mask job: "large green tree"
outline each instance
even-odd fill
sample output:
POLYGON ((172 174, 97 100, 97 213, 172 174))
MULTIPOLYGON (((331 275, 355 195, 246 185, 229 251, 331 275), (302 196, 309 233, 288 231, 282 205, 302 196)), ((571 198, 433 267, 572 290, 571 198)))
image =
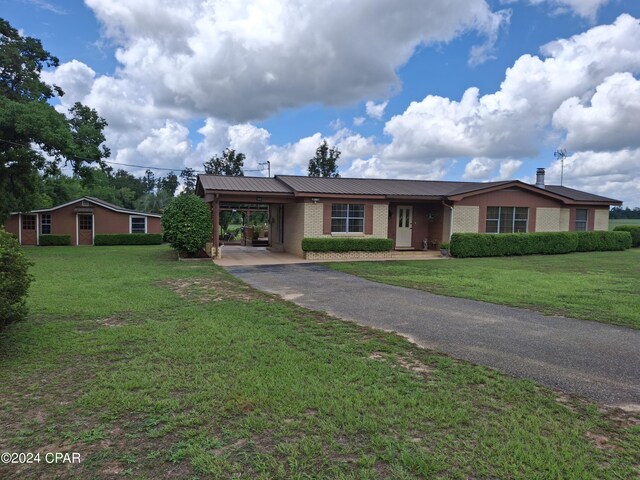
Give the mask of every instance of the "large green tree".
POLYGON ((164 177, 160 177, 157 182, 158 191, 162 191, 168 193, 172 197, 174 196, 179 184, 178 176, 172 171, 164 177))
POLYGON ((23 36, 5 20, 0 18, 0 199, 0 222, 12 211, 28 211, 34 208, 39 200, 38 186, 40 182, 40 174, 54 174, 59 172, 60 164, 70 162, 75 174, 82 175, 86 166, 92 163, 105 167, 103 159, 109 157, 109 150, 101 145, 104 141, 103 130, 107 123, 95 111, 79 103, 75 104, 66 115, 57 111, 49 101, 64 94, 59 87, 44 83, 39 76, 43 69, 58 66, 58 59, 45 50, 38 39, 23 36))
POLYGON ((337 161, 342 153, 335 147, 329 147, 325 139, 318 147, 316 150, 315 156, 309 160, 308 169, 308 176, 313 177, 329 177, 336 178, 340 176, 337 167, 337 161))
POLYGON ((246 158, 245 154, 237 152, 233 149, 226 148, 223 153, 222 156, 216 155, 203 164, 206 173, 208 174, 232 176, 244 176, 243 170, 244 162, 246 158))

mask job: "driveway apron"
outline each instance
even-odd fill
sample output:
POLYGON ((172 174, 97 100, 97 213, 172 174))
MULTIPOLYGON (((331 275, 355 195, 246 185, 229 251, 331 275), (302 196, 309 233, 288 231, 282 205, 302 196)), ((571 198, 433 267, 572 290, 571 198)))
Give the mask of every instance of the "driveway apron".
POLYGON ((478 364, 494 368, 516 377, 533 379, 544 385, 610 405, 633 409, 640 408, 640 331, 583 320, 543 315, 532 311, 464 299, 435 295, 422 291, 376 283, 348 274, 334 271, 317 264, 279 265, 226 267, 230 273, 258 289, 275 294, 308 308, 326 312, 337 317, 364 325, 396 332, 427 348, 478 364))

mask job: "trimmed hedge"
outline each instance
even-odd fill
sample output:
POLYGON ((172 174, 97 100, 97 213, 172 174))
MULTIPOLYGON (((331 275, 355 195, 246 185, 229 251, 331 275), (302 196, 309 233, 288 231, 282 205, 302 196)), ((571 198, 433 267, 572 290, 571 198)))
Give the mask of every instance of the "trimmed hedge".
POLYGON ((51 234, 44 234, 39 236, 39 246, 71 246, 71 235, 51 234))
POLYGON ((614 228, 613 231, 619 231, 630 232, 632 239, 632 247, 640 247, 640 225, 619 225, 614 228))
POLYGON ((576 251, 580 252, 595 251, 618 251, 627 249, 632 246, 632 240, 630 232, 610 231, 590 231, 588 232, 575 232, 578 239, 578 246, 576 251))
POLYGON ((383 238, 352 238, 346 237, 340 238, 334 237, 328 238, 321 237, 319 238, 304 238, 302 241, 302 249, 306 252, 342 252, 361 251, 374 252, 389 251, 393 248, 393 243, 391 239, 383 238))
POLYGON ((452 234, 450 250, 452 256, 461 258, 470 257, 512 256, 517 255, 548 254, 561 254, 573 252, 623 250, 630 247, 631 238, 628 232, 619 232, 596 231, 594 232, 549 232, 498 234, 460 233, 452 234))
POLYGON ((158 245, 162 244, 162 234, 153 234, 134 233, 130 234, 95 234, 94 243, 97 246, 129 245, 158 245))

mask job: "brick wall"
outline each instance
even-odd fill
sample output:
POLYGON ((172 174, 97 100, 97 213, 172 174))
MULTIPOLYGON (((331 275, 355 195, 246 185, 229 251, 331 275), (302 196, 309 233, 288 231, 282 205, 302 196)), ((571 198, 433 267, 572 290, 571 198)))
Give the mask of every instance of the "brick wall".
POLYGON ((569 231, 570 223, 570 209, 568 208, 561 208, 560 213, 559 227, 559 231, 569 231))
POLYGON ((536 210, 536 232, 555 232, 560 231, 561 219, 561 208, 538 207, 536 210))
POLYGON ((479 206, 454 206, 453 225, 453 233, 479 233, 479 206))
POLYGON ((392 252, 367 252, 355 251, 353 252, 305 252, 305 259, 312 260, 345 260, 345 261, 357 259, 371 259, 392 258, 392 252))
POLYGON ((605 231, 609 229, 609 209, 596 209, 595 211, 594 226, 594 230, 601 230, 605 231))
POLYGON ((318 237, 323 236, 323 214, 324 208, 323 203, 304 203, 304 237, 318 237))
POLYGON ((388 208, 388 204, 374 204, 373 207, 373 230, 372 237, 383 238, 388 238, 388 215, 389 217, 388 208))
POLYGON ((285 204, 284 213, 285 224, 284 229, 284 241, 283 243, 285 251, 294 254, 302 256, 303 254, 301 243, 304 236, 304 214, 305 212, 303 203, 293 203, 289 204, 285 204))

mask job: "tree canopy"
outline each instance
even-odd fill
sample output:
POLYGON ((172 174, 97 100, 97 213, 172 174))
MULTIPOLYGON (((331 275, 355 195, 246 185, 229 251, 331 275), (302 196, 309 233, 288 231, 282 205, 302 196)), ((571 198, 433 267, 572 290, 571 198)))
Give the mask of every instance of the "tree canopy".
POLYGON ((66 115, 57 111, 49 102, 56 97, 65 95, 59 87, 44 83, 39 76, 44 67, 57 67, 60 61, 42 48, 40 40, 30 37, 24 37, 6 21, 0 18, 0 196, 0 222, 12 211, 28 211, 34 208, 39 200, 38 185, 41 174, 59 174, 61 162, 70 163, 76 175, 82 176, 87 174, 86 168, 92 164, 105 168, 104 159, 110 155, 109 149, 102 145, 105 139, 103 131, 107 124, 95 111, 79 103, 75 104, 66 115))
POLYGON ((337 161, 342 153, 335 147, 329 147, 325 139, 318 147, 316 150, 315 156, 309 160, 308 169, 308 176, 313 177, 329 177, 336 178, 340 177, 337 166, 337 161))
POLYGON ((232 176, 244 176, 243 170, 244 162, 246 156, 242 153, 237 152, 233 149, 226 148, 221 156, 215 155, 209 160, 203 164, 206 173, 208 174, 232 176))

